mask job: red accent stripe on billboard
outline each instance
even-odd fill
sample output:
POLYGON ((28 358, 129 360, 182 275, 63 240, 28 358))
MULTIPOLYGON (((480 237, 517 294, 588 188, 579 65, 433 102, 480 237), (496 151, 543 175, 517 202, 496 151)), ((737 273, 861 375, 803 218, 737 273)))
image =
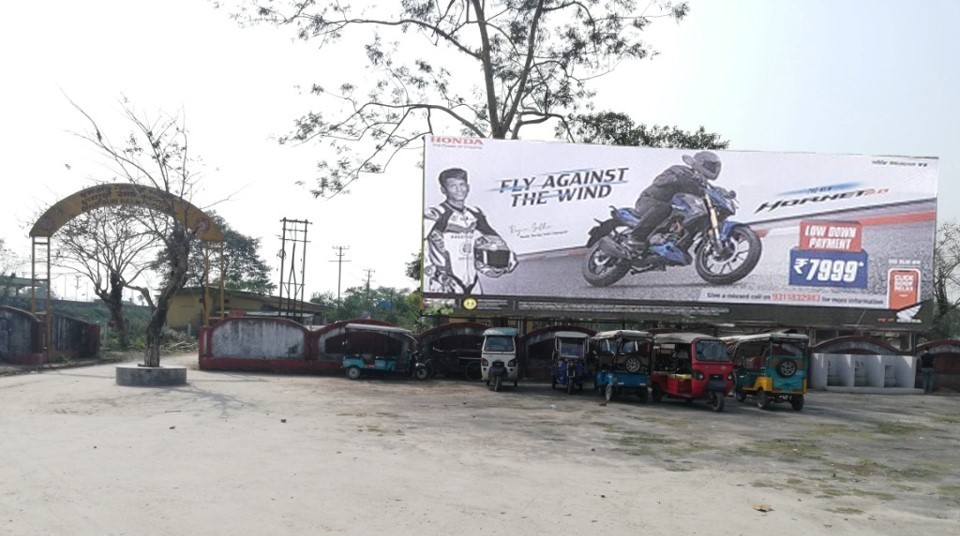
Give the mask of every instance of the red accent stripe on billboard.
POLYGON ((899 224, 935 220, 936 218, 936 211, 928 211, 926 212, 921 212, 904 214, 877 216, 862 218, 857 220, 863 225, 884 225, 899 224))

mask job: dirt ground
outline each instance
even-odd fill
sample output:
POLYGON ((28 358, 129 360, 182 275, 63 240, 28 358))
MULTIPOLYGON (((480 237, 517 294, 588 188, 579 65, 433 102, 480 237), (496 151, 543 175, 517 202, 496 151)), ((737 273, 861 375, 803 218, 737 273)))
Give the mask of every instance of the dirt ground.
POLYGON ((854 534, 960 534, 960 397, 851 395, 812 392, 800 413, 781 403, 769 412, 728 398, 726 412, 714 413, 702 403, 687 405, 681 401, 641 404, 633 397, 605 404, 590 390, 570 396, 543 384, 524 384, 496 394, 479 383, 443 380, 372 379, 198 371, 195 354, 164 359, 164 364, 188 365, 188 385, 174 388, 117 387, 112 364, 0 377, 0 535, 75 535, 418 534, 854 534))

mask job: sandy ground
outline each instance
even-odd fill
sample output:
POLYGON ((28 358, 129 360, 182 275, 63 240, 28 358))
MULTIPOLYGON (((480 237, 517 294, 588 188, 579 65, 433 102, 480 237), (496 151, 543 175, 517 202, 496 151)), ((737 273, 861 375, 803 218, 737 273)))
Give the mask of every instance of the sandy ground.
POLYGON ((782 403, 769 412, 727 398, 727 411, 714 414, 704 405, 672 401, 642 405, 633 397, 605 405, 590 391, 569 396, 544 384, 528 384, 499 393, 466 381, 375 379, 212 372, 197 371, 195 354, 164 359, 164 364, 189 365, 188 386, 173 388, 117 387, 112 364, 0 377, 0 535, 33 535, 462 534, 956 534, 960 533, 960 398, 944 396, 889 396, 812 393, 801 413, 782 403))

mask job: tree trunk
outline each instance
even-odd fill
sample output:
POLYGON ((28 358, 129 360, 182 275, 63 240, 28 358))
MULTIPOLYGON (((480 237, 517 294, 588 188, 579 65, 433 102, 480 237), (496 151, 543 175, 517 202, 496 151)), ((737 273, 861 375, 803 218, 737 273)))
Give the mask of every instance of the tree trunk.
POLYGON ((191 236, 181 225, 177 224, 169 237, 166 250, 167 264, 167 279, 159 294, 149 323, 146 330, 146 347, 143 367, 160 367, 160 348, 169 305, 173 297, 186 284, 191 236))
POLYGON ((110 313, 111 319, 116 330, 118 330, 118 343, 121 349, 127 349, 129 346, 129 338, 128 325, 123 314, 122 307, 109 302, 107 305, 110 313))

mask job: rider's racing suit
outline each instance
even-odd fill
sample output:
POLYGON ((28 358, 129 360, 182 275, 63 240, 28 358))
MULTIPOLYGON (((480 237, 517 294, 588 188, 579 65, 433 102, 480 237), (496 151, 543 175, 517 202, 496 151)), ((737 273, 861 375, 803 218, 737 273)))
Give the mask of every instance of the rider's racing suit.
POLYGON ((650 186, 643 190, 635 204, 636 211, 640 213, 640 220, 630 233, 636 241, 646 241, 652 231, 671 214, 671 199, 675 194, 682 193, 697 195, 702 195, 704 188, 702 180, 697 176, 692 168, 681 165, 674 165, 664 171, 656 177, 650 186))
POLYGON ((502 242, 498 234, 489 224, 483 212, 478 207, 466 207, 459 209, 445 202, 439 206, 430 208, 424 213, 428 226, 432 221, 432 226, 426 237, 424 274, 427 292, 437 292, 463 294, 480 294, 479 275, 481 269, 487 275, 496 277, 503 273, 512 271, 516 264, 515 256, 510 252, 510 266, 503 269, 486 268, 477 264, 475 253, 477 239, 483 237, 491 238, 502 242))

